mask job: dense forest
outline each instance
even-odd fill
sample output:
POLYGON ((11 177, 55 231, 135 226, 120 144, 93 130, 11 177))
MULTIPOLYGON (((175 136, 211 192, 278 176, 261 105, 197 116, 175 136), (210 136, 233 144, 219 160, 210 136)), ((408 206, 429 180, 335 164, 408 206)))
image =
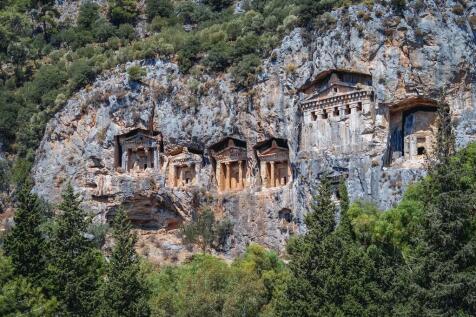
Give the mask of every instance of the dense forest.
MULTIPOLYGON (((205 211, 200 222, 182 228, 184 241, 201 245, 202 251, 179 265, 156 267, 135 253, 137 238, 124 210, 118 210, 110 227, 94 224, 88 211, 81 208, 81 200, 70 184, 62 194, 62 204, 51 206, 33 193, 29 172, 46 124, 74 93, 90 84, 103 72, 132 60, 162 58, 177 62, 182 72, 189 74, 231 72, 237 90, 246 89, 257 81, 262 58, 272 58, 271 49, 297 25, 310 31, 333 26, 330 10, 358 3, 371 6, 374 1, 328 0, 244 0, 241 14, 235 14, 235 2, 230 0, 179 1, 165 0, 145 0, 145 10, 134 0, 108 0, 107 10, 92 2, 82 2, 76 21, 62 20, 53 0, 0 0, 0 145, 10 160, 0 160, 0 192, 8 192, 15 207, 14 224, 0 238, 0 316, 476 316, 476 143, 456 151, 453 130, 447 105, 439 105, 439 127, 436 157, 429 159, 427 176, 409 188, 400 203, 390 210, 382 211, 369 201, 350 202, 344 181, 336 188, 324 180, 305 219, 307 233, 290 239, 285 259, 257 244, 250 244, 245 253, 230 262, 210 254, 210 248, 220 231, 227 230, 227 223, 218 223, 205 211), (105 239, 113 240, 112 246, 104 253, 105 239)), ((422 1, 386 1, 396 15, 405 6, 422 7, 422 1)), ((127 70, 128 75, 138 81, 144 76, 143 70, 136 66, 127 70)), ((454 11, 462 10, 463 4, 456 4, 454 11)))

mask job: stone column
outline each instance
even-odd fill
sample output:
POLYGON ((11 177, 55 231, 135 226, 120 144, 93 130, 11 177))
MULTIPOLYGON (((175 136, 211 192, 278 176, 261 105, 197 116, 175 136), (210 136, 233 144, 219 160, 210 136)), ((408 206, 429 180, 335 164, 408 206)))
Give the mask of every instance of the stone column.
POLYGON ((291 165, 290 167, 289 161, 284 162, 287 164, 288 175, 288 179, 287 177, 288 180, 287 183, 290 183, 292 180, 291 165))
POLYGON ((184 169, 182 166, 177 167, 180 168, 179 177, 179 185, 180 187, 183 186, 184 181, 183 177, 183 173, 184 169))
POLYGON ((122 154, 122 159, 121 166, 124 171, 127 171, 127 163, 128 159, 127 150, 125 150, 122 154))
POLYGON ((218 190, 221 191, 222 189, 222 183, 223 185, 222 176, 222 168, 221 163, 217 162, 216 165, 215 175, 216 177, 218 190))
POLYGON ((270 162, 271 166, 271 177, 270 175, 271 182, 271 186, 269 187, 275 187, 276 185, 275 168, 275 162, 273 161, 270 162))
POLYGON ((266 185, 266 162, 264 161, 260 161, 260 167, 261 185, 262 187, 266 187, 267 183, 266 185))
POLYGON ((194 163, 195 174, 194 179, 194 184, 199 184, 200 180, 199 175, 200 168, 199 163, 194 163))
MULTIPOLYGON (((146 158, 147 169, 148 168, 150 168, 150 153, 149 148, 145 147, 144 150, 146 158)), ((145 167, 144 170, 146 169, 145 167)))
POLYGON ((225 163, 226 167, 225 185, 225 190, 230 190, 231 188, 231 169, 230 162, 226 162, 228 163, 225 163))
POLYGON ((239 168, 239 175, 238 179, 239 177, 238 183, 239 181, 239 188, 242 189, 244 188, 243 179, 242 162, 244 162, 240 160, 239 162, 238 160, 239 168))
POLYGON ((128 149, 127 152, 126 169, 126 171, 129 171, 131 167, 131 161, 132 153, 132 149, 128 149))

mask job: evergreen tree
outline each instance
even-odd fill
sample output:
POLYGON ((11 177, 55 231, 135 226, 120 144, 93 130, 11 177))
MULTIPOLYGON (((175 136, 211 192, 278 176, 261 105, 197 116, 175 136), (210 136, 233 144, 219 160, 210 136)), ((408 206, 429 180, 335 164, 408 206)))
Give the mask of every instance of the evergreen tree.
POLYGON ((15 225, 5 238, 4 245, 5 252, 12 260, 15 274, 30 278, 33 282, 37 282, 44 273, 46 268, 45 245, 45 241, 44 234, 41 229, 42 225, 46 219, 46 210, 45 206, 39 198, 35 194, 31 193, 31 186, 28 182, 24 182, 17 196, 17 207, 14 218, 15 225))
POLYGON ((463 150, 455 156, 450 157, 454 150, 454 134, 447 105, 442 105, 439 110, 439 125, 437 149, 437 156, 438 160, 435 166, 430 169, 429 176, 423 183, 424 193, 422 198, 426 211, 423 216, 418 233, 416 250, 409 262, 411 268, 408 272, 411 283, 411 291, 413 295, 407 304, 407 311, 423 316, 472 316, 476 315, 476 254, 475 216, 476 210, 476 189, 474 185, 474 170, 469 167, 476 166, 476 153, 463 150))
POLYGON ((55 299, 49 299, 45 297, 40 288, 33 287, 29 281, 25 277, 15 275, 15 269, 11 262, 11 259, 0 254, 0 316, 10 317, 17 316, 30 316, 32 317, 57 316, 57 309, 58 305, 55 299))
POLYGON ((102 300, 103 303, 100 315, 105 317, 116 316, 132 317, 149 315, 149 308, 148 303, 149 289, 140 268, 140 260, 134 249, 137 239, 136 235, 131 232, 131 225, 124 210, 121 208, 116 211, 113 227, 113 237, 115 241, 115 245, 108 266, 106 280, 101 291, 103 295, 102 300))
POLYGON ((335 206, 332 201, 330 187, 327 181, 322 182, 317 198, 318 202, 306 218, 306 224, 309 230, 304 236, 297 238, 295 242, 288 245, 291 258, 290 267, 292 275, 284 293, 284 299, 278 302, 277 310, 281 316, 383 316, 391 314, 392 302, 388 300, 393 284, 393 278, 395 271, 393 255, 389 255, 376 245, 365 246, 354 240, 351 225, 347 213, 349 203, 345 183, 341 182, 339 189, 341 200, 341 221, 338 227, 334 229, 335 206))
POLYGON ((98 288, 102 267, 102 257, 99 251, 95 248, 92 239, 88 238, 87 229, 91 221, 80 207, 80 201, 78 195, 74 193, 72 186, 70 183, 62 194, 63 201, 59 206, 60 213, 57 218, 50 242, 50 264, 48 268, 48 288, 52 295, 56 296, 60 303, 64 314, 68 316, 89 316, 94 315, 98 303, 98 288))

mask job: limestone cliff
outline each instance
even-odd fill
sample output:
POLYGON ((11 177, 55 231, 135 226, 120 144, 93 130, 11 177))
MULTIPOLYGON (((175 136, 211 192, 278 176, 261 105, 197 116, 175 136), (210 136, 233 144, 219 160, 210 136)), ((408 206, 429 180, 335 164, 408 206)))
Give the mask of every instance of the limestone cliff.
MULTIPOLYGON (((449 104, 457 127, 457 144, 462 146, 476 139, 476 7, 470 7, 461 15, 454 14, 450 3, 439 5, 431 2, 423 10, 405 10, 400 16, 377 4, 369 13, 365 7, 357 6, 332 12, 320 29, 311 34, 301 29, 294 29, 263 64, 258 83, 244 91, 237 91, 229 74, 192 76, 181 74, 174 63, 161 60, 136 61, 148 70, 146 77, 141 83, 129 81, 125 69, 131 65, 122 65, 102 75, 93 85, 82 90, 50 121, 38 152, 34 168, 35 191, 52 202, 58 201, 61 189, 69 180, 82 196, 84 207, 96 214, 96 221, 104 221, 122 204, 143 234, 142 246, 159 259, 182 252, 176 228, 201 208, 210 207, 218 216, 230 219, 235 227, 224 252, 232 257, 253 241, 281 251, 289 235, 304 229, 302 220, 321 177, 346 177, 351 199, 373 200, 382 208, 389 208, 399 200, 405 188, 424 173, 424 161, 405 155, 413 152, 421 156, 427 149, 411 142, 421 142, 418 135, 410 135, 408 141, 403 134, 392 140, 392 121, 401 126, 407 110, 413 114, 412 106, 431 107, 442 98, 449 104), (369 91, 369 102, 351 108, 342 103, 333 115, 313 108, 323 99, 316 87, 324 84, 330 69, 337 73, 366 75, 366 89, 358 85, 350 87, 357 91, 369 91), (239 170, 243 183, 230 192, 220 187, 219 161, 214 158, 212 147, 227 137, 234 137, 245 150, 245 167, 239 170), (289 178, 266 187, 266 174, 257 150, 260 145, 273 139, 284 140, 289 151, 289 178), (153 139, 146 170, 125 165, 118 155, 119 137, 134 131, 145 131, 153 139), (182 149, 199 157, 192 169, 180 172, 180 165, 171 172, 174 158, 182 149), (181 178, 181 184, 174 182, 175 173, 192 173, 192 178, 181 178)), ((424 114, 411 116, 417 123, 426 120, 424 114)))

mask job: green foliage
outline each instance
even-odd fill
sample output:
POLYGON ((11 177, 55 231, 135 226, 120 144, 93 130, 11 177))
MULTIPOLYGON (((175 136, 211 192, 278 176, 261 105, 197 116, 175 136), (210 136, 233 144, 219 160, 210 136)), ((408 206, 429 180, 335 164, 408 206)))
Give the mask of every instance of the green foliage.
POLYGON ((94 23, 100 18, 99 11, 99 7, 97 4, 90 1, 88 1, 81 4, 77 20, 77 23, 80 28, 87 29, 91 29, 94 23))
POLYGON ((15 274, 30 278, 32 280, 38 282, 42 277, 46 268, 46 243, 42 229, 42 225, 45 224, 47 212, 44 204, 35 194, 31 193, 31 187, 29 183, 24 183, 18 192, 17 197, 17 206, 14 218, 15 225, 7 235, 4 242, 4 248, 5 252, 12 260, 14 271, 15 274))
POLYGON ((177 267, 170 267, 162 268, 159 273, 152 272, 149 277, 154 284, 153 295, 151 299, 152 315, 157 316, 272 316, 271 299, 274 293, 285 281, 287 273, 284 265, 275 253, 267 251, 256 245, 250 245, 245 254, 230 265, 220 259, 207 255, 195 255, 190 262, 177 267))
MULTIPOLYGON (((410 289, 415 295, 406 305, 407 309, 421 315, 450 315, 471 316, 476 314, 476 301, 470 294, 476 293, 476 237, 475 233, 476 195, 476 144, 472 144, 454 156, 448 156, 440 155, 440 159, 436 166, 430 170, 428 178, 422 182, 422 193, 421 200, 424 204, 425 212, 422 216, 418 227, 415 252, 408 262, 412 269, 409 273, 410 289)), ((451 130, 440 126, 441 135, 440 142, 453 139, 451 130)), ((445 148, 449 143, 442 142, 437 145, 445 148)))
POLYGON ((235 66, 231 70, 234 79, 238 87, 243 88, 248 87, 252 85, 256 82, 258 73, 260 69, 261 59, 256 55, 252 54, 244 56, 242 61, 241 61, 235 66))
POLYGON ((61 306, 61 310, 67 315, 78 316, 90 316, 95 314, 99 304, 98 292, 99 286, 99 278, 101 274, 103 265, 101 254, 94 246, 93 241, 87 237, 87 229, 90 224, 91 220, 80 207, 80 201, 78 195, 74 193, 72 186, 69 183, 62 195, 63 200, 59 206, 60 214, 56 217, 56 221, 51 234, 47 283, 48 292, 54 295, 58 300, 61 306))
POLYGON ((215 11, 219 11, 224 9, 231 5, 234 2, 231 0, 205 0, 204 3, 212 7, 215 11))
POLYGON ((82 58, 77 60, 71 64, 68 70, 70 80, 70 84, 73 89, 77 89, 80 87, 92 82, 94 79, 96 74, 94 68, 86 58, 82 58))
POLYGON ((418 224, 424 211, 420 196, 421 194, 421 185, 417 184, 409 187, 402 200, 397 206, 385 212, 378 209, 374 204, 366 202, 358 201, 351 205, 349 212, 349 216, 353 225, 353 229, 357 237, 363 244, 380 243, 393 245, 401 249, 404 254, 408 255, 413 248, 413 240, 418 230, 418 224))
POLYGON ((8 163, 6 160, 0 159, 0 191, 6 192, 9 190, 10 186, 10 168, 8 163))
POLYGON ((126 23, 130 23, 131 24, 135 23, 138 13, 135 0, 109 0, 109 14, 110 20, 114 25, 118 25, 126 23))
POLYGON ((171 0, 146 0, 146 9, 147 16, 149 21, 151 21, 156 17, 163 17, 167 18, 171 17, 174 12, 174 8, 173 4, 171 0))
POLYGON ((21 316, 38 317, 42 317, 57 316, 58 302, 54 299, 49 299, 45 297, 39 288, 34 288, 26 278, 15 276, 14 272, 15 270, 9 258, 0 254, 0 315, 7 317, 21 316))
POLYGON ((308 232, 288 245, 291 260, 289 265, 292 275, 285 287, 284 291, 280 293, 281 299, 277 301, 277 311, 279 316, 380 316, 389 314, 393 304, 388 295, 393 293, 394 278, 400 258, 398 254, 388 253, 377 245, 366 247, 354 240, 347 217, 348 198, 346 192, 345 185, 341 183, 340 188, 342 219, 339 225, 335 228, 335 206, 332 201, 330 187, 326 180, 322 180, 319 192, 311 212, 307 214, 305 220, 308 232))
POLYGON ((138 316, 149 316, 149 308, 147 303, 149 290, 145 279, 141 271, 139 258, 134 249, 137 239, 136 235, 131 232, 132 228, 123 209, 118 209, 115 216, 113 226, 113 236, 115 243, 110 260, 107 266, 107 270, 105 282, 102 288, 102 301, 100 316, 138 316))
POLYGON ((198 244, 204 253, 212 248, 217 249, 224 248, 228 238, 232 233, 232 223, 227 220, 220 221, 216 221, 214 214, 210 209, 207 209, 201 213, 189 224, 185 224, 182 228, 182 239, 185 244, 198 244))
POLYGON ((140 66, 136 65, 135 65, 128 68, 127 71, 129 81, 132 81, 141 82, 143 78, 146 74, 146 70, 140 66))

